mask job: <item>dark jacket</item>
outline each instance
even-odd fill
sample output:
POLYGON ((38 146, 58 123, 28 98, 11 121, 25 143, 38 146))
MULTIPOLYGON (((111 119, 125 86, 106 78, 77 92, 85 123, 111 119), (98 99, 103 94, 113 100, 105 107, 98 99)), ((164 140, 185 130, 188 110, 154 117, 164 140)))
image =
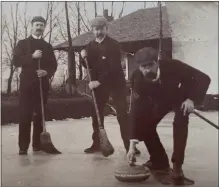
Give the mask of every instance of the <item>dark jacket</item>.
POLYGON ((153 99, 155 102, 162 103, 166 102, 167 103, 172 103, 172 104, 176 103, 181 102, 188 98, 192 100, 196 105, 200 105, 202 103, 208 89, 211 80, 210 80, 209 76, 198 70, 178 60, 168 60, 160 62, 160 81, 156 84, 150 83, 146 83, 140 70, 137 70, 133 72, 131 80, 131 85, 134 91, 141 97, 146 99, 147 98, 153 99))
POLYGON ((13 57, 13 63, 15 67, 21 67, 22 69, 20 76, 20 80, 22 85, 24 84, 27 86, 31 86, 32 83, 37 81, 38 80, 36 70, 38 70, 38 60, 32 58, 32 54, 33 54, 35 50, 42 50, 41 67, 41 69, 48 71, 48 75, 44 78, 44 82, 49 79, 53 76, 57 68, 57 62, 51 45, 42 39, 36 40, 31 36, 26 39, 22 40, 19 41, 15 49, 13 57))
POLYGON ((131 78, 131 84, 133 91, 139 96, 135 99, 133 99, 132 108, 130 116, 131 118, 131 139, 136 139, 143 140, 145 136, 145 123, 150 123, 152 119, 150 116, 152 115, 156 115, 157 110, 159 110, 160 115, 164 114, 172 109, 177 109, 174 107, 179 107, 183 101, 188 98, 192 100, 196 105, 201 104, 205 96, 208 89, 210 83, 210 79, 207 75, 196 69, 188 65, 177 60, 169 60, 165 61, 160 61, 160 80, 156 83, 146 83, 142 74, 140 70, 136 70, 133 74, 131 78))
MULTIPOLYGON (((121 56, 119 43, 115 40, 111 38, 108 35, 100 44, 95 41, 95 40, 90 42, 85 48, 88 54, 87 60, 88 58, 89 67, 91 70, 91 79, 94 80, 98 80, 101 84, 113 89, 118 88, 122 86, 125 86, 126 82, 125 81, 125 76, 122 68, 121 61, 121 56)), ((84 61, 81 62, 86 69, 86 65, 84 61)))

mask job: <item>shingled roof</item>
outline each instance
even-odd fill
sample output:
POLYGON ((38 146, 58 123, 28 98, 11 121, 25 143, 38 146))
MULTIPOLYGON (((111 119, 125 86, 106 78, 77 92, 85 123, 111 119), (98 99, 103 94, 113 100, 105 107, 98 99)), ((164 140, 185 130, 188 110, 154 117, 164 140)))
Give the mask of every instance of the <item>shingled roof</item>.
MULTIPOLYGON (((141 41, 154 39, 158 39, 159 37, 160 22, 159 21, 159 9, 157 6, 156 8, 152 8, 142 9, 138 10, 119 19, 113 21, 109 23, 109 30, 108 34, 113 38, 120 42, 120 43, 136 41, 141 41)), ((94 37, 91 31, 88 32, 83 34, 72 39, 73 48, 82 47, 84 46, 94 39, 94 37)), ((166 7, 162 7, 163 23, 163 38, 171 38, 171 36, 166 7)), ((54 49, 59 50, 68 48, 68 42, 64 42, 54 47, 54 49)))

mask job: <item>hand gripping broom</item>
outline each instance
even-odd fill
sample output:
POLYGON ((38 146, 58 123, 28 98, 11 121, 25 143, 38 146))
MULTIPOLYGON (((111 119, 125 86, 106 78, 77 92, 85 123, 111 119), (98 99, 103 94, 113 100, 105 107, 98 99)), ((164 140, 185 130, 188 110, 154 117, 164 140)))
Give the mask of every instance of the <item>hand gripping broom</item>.
MULTIPOLYGON (((96 99, 94 91, 95 90, 91 90, 92 94, 93 102, 94 102, 95 110, 97 116, 99 131, 100 146, 102 154, 104 155, 102 156, 108 157, 108 156, 113 154, 114 153, 114 149, 112 145, 108 139, 106 132, 102 123, 101 120, 98 108, 96 99)), ((89 66, 87 59, 88 58, 84 58, 87 68, 87 72, 89 80, 89 82, 91 82, 91 78, 89 66)))
MULTIPOLYGON (((41 103, 42 117, 42 121, 43 131, 40 135, 41 146, 41 150, 47 153, 54 154, 61 154, 61 152, 56 149, 53 144, 51 140, 51 138, 50 134, 46 131, 45 120, 44 104, 43 97, 42 83, 42 79, 40 76, 39 80, 40 86, 40 97, 41 103)), ((39 71, 40 69, 40 60, 39 58, 38 65, 39 71)))

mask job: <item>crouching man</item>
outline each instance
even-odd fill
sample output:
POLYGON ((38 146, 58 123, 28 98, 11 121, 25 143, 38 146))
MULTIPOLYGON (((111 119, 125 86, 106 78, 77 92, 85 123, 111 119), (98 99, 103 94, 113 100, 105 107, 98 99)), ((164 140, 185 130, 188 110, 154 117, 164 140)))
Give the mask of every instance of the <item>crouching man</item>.
POLYGON ((186 178, 183 173, 182 166, 183 165, 188 133, 189 115, 194 109, 194 105, 202 103, 210 83, 210 79, 207 75, 192 67, 178 60, 165 60, 157 61, 157 53, 155 49, 151 48, 144 48, 135 53, 135 62, 139 64, 139 68, 133 73, 132 77, 133 103, 131 111, 132 127, 132 136, 130 142, 130 147, 127 156, 129 163, 135 158, 135 150, 136 144, 140 141, 144 141, 150 156, 150 160, 145 164, 152 172, 158 181, 164 184, 194 184, 194 181, 186 178), (173 122, 173 132, 174 148, 172 156, 173 170, 170 170, 169 160, 164 148, 159 138, 156 128, 158 124, 169 111, 175 111, 175 116, 173 122))

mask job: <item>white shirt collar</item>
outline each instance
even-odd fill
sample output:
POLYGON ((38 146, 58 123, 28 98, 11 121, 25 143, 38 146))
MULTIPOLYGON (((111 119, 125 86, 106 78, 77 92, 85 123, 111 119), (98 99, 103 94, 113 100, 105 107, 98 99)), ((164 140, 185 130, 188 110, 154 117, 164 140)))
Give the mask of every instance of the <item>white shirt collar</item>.
POLYGON ((41 36, 37 36, 33 34, 32 33, 32 37, 35 39, 41 39, 42 38, 42 34, 41 36))
POLYGON ((97 37, 95 40, 96 42, 100 44, 100 43, 104 42, 102 41, 106 38, 106 34, 103 38, 104 39, 99 40, 97 37))
POLYGON ((160 69, 159 67, 157 71, 157 75, 156 79, 153 80, 153 82, 156 82, 160 77, 160 69))

